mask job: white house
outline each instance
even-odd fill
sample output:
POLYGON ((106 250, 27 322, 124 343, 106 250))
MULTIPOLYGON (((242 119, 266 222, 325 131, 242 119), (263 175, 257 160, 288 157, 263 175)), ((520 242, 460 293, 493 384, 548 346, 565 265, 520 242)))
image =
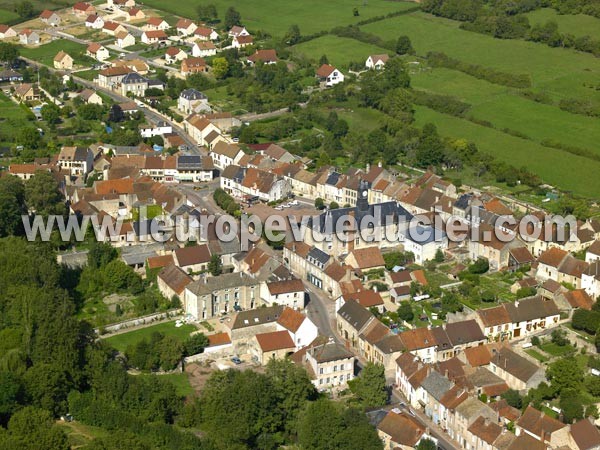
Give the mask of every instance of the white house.
POLYGON ((62 169, 66 169, 70 171, 71 175, 77 176, 81 175, 85 175, 92 170, 94 157, 91 149, 84 147, 63 147, 60 152, 58 158, 58 164, 62 169))
POLYGON ((434 259, 438 250, 445 250, 448 246, 448 241, 447 236, 443 232, 432 227, 426 227, 418 226, 409 229, 404 233, 399 233, 400 238, 404 246, 404 251, 414 253, 416 264, 421 264, 426 261, 434 259))
POLYGON ((365 67, 368 69, 378 69, 378 70, 383 68, 389 59, 389 55, 385 54, 381 54, 377 55, 370 55, 367 59, 365 63, 365 67))
POLYGON ((39 16, 42 21, 43 22, 51 26, 55 27, 59 26, 61 22, 61 18, 60 17, 56 12, 48 10, 44 10, 39 16))
POLYGON ((188 57, 187 53, 183 50, 177 47, 169 47, 165 53, 165 60, 167 64, 172 64, 181 61, 186 58, 188 57))
POLYGON ((17 32, 11 27, 7 25, 4 24, 0 24, 0 39, 12 38, 17 36, 17 32))
POLYGON ((253 37, 248 35, 242 35, 238 36, 235 36, 232 41, 231 47, 234 48, 243 48, 248 46, 253 45, 253 37))
POLYGON ((95 14, 92 14, 87 17, 85 22, 85 26, 89 28, 96 29, 103 29, 104 25, 104 21, 103 18, 95 14))
POLYGON ((293 279, 289 280, 286 280, 270 282, 264 284, 261 290, 261 298, 270 306, 277 304, 283 305, 295 309, 303 309, 305 305, 305 293, 304 286, 301 280, 297 279, 293 279))
POLYGON ((237 144, 231 144, 224 142, 218 142, 214 147, 209 154, 213 160, 215 164, 215 166, 222 170, 231 165, 237 164, 245 154, 237 144))
POLYGON ((334 342, 328 342, 324 344, 312 346, 306 350, 305 355, 306 364, 312 369, 309 373, 311 374, 312 382, 315 387, 320 390, 324 390, 332 388, 343 389, 347 386, 347 382, 354 378, 354 373, 355 359, 353 354, 341 345, 334 342))
POLYGON ((142 137, 146 138, 150 138, 156 136, 162 136, 166 134, 172 134, 173 130, 172 126, 166 123, 161 121, 154 125, 140 125, 140 133, 142 137))
POLYGON ((168 37, 163 30, 150 30, 143 33, 141 37, 141 41, 146 44, 153 44, 167 41, 168 37))
POLYGON ((291 308, 284 308, 277 321, 277 329, 289 331, 292 339, 297 350, 298 350, 312 343, 318 335, 318 328, 309 318, 302 313, 291 308))
POLYGON ((26 45, 38 45, 40 42, 40 37, 38 33, 29 29, 25 29, 21 31, 19 35, 20 43, 26 45))
POLYGON ((195 32, 198 27, 191 19, 181 18, 176 24, 177 33, 182 36, 187 36, 191 35, 195 32))
POLYGON ((178 109, 183 112, 187 114, 191 114, 202 110, 207 111, 211 110, 210 106, 208 103, 208 99, 206 95, 194 89, 187 89, 182 91, 178 99, 178 109))
POLYGON ((96 59, 101 62, 107 60, 110 56, 108 49, 102 45, 97 43, 90 43, 86 50, 86 55, 96 59))
POLYGON ((160 30, 164 31, 168 29, 170 29, 170 25, 163 19, 159 17, 151 17, 143 27, 144 31, 151 31, 160 30))
POLYGON ((119 47, 120 48, 126 48, 130 46, 135 45, 135 37, 127 31, 125 31, 115 34, 116 38, 115 45, 119 47))
POLYGON ((316 75, 323 84, 328 87, 333 86, 344 81, 344 74, 334 67, 328 64, 324 64, 316 71, 316 75))
POLYGON ((219 37, 218 33, 213 29, 208 27, 200 26, 195 30, 194 35, 194 37, 202 41, 216 41, 219 37))
POLYGON ((127 30, 124 26, 119 23, 112 21, 105 21, 102 28, 102 31, 107 34, 112 36, 116 36, 117 34, 122 32, 126 32, 127 30))
POLYGON ((210 41, 201 41, 196 43, 195 43, 192 49, 192 55, 195 57, 205 57, 212 56, 216 55, 217 51, 216 46, 210 41))
POLYGON ((232 27, 228 33, 230 37, 249 36, 250 36, 250 34, 246 28, 242 26, 237 26, 237 25, 232 27))

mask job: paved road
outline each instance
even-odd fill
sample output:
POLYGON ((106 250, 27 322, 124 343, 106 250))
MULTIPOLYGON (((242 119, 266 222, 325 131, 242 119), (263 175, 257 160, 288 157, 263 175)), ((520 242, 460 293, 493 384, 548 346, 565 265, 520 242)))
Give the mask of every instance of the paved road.
POLYGON ((329 298, 317 288, 313 286, 307 281, 303 281, 305 288, 309 295, 309 301, 306 310, 308 316, 315 324, 319 330, 320 334, 330 337, 333 337, 335 341, 339 343, 341 342, 334 331, 334 326, 332 325, 334 317, 334 308, 335 302, 329 298))

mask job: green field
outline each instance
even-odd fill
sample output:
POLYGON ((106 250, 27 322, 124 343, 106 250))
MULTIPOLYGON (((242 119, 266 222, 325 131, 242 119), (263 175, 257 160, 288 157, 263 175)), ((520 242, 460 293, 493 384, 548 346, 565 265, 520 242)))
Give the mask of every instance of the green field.
POLYGON ((62 50, 69 54, 74 60, 76 64, 83 65, 92 64, 96 61, 85 55, 86 46, 66 39, 57 39, 39 47, 31 48, 21 48, 20 51, 23 56, 40 62, 48 66, 52 67, 54 58, 58 52, 62 50))
POLYGON ((178 328, 175 327, 175 322, 166 322, 133 331, 120 334, 107 338, 106 341, 117 350, 124 352, 127 347, 149 337, 153 332, 159 332, 169 336, 173 336, 183 341, 193 332, 197 330, 197 329, 194 325, 186 324, 178 328))
POLYGON ((13 11, 8 9, 0 8, 0 23, 6 23, 11 22, 19 18, 19 16, 13 11))
POLYGON ((592 55, 561 48, 552 48, 545 45, 518 40, 503 40, 459 29, 459 22, 443 19, 420 12, 388 19, 361 27, 362 30, 375 34, 387 40, 396 39, 401 33, 409 36, 415 49, 420 56, 430 51, 444 52, 451 57, 467 62, 515 74, 530 74, 534 89, 543 90, 556 99, 577 96, 587 98, 592 96, 600 100, 600 91, 583 87, 584 82, 593 86, 597 85, 600 74, 600 60, 592 55))
MULTIPOLYGON (((248 2, 237 0, 217 0, 209 2, 217 7, 220 20, 224 19, 226 9, 232 6, 240 12, 243 24, 252 30, 263 30, 272 35, 282 37, 292 24, 298 24, 302 34, 310 34, 342 25, 349 25, 372 17, 385 15, 389 13, 414 8, 418 6, 413 2, 392 1, 384 0, 371 0, 367 2, 360 0, 334 0, 325 3, 315 0, 282 0, 275 2, 271 0, 255 0, 248 2), (356 6, 359 11, 359 17, 353 16, 353 10, 356 6)), ((162 0, 146 0, 144 4, 160 10, 186 17, 193 19, 197 18, 196 8, 200 4, 206 4, 201 0, 190 0, 183 2, 166 2, 162 0)))
POLYGON ((548 8, 544 8, 525 14, 528 18, 531 25, 540 24, 544 24, 551 20, 557 22, 560 33, 568 33, 577 37, 587 35, 595 39, 600 39, 600 19, 585 14, 569 15, 559 15, 554 9, 548 8))
POLYGON ((596 152, 600 152, 597 144, 600 139, 600 123, 597 119, 565 112, 556 107, 531 101, 517 95, 514 89, 492 84, 459 72, 442 68, 438 68, 431 70, 419 72, 412 75, 413 86, 419 89, 457 97, 473 106, 468 114, 478 119, 491 121, 498 130, 506 129, 515 130, 538 142, 549 139, 561 142, 566 145, 583 148, 596 152))
POLYGON ((348 38, 340 37, 332 35, 326 35, 292 47, 297 54, 302 54, 309 59, 317 60, 323 55, 327 55, 329 63, 341 69, 347 69, 350 62, 364 62, 370 54, 383 54, 390 51, 377 46, 368 44, 348 38))
POLYGON ((512 136, 497 130, 475 124, 467 120, 439 113, 424 107, 417 107, 416 116, 417 125, 421 126, 427 123, 434 123, 437 127, 440 134, 455 138, 464 138, 477 143, 479 149, 517 167, 525 166, 535 173, 539 174, 546 182, 555 184, 566 190, 571 190, 578 195, 591 196, 600 196, 600 179, 597 175, 600 171, 600 162, 542 146, 538 143, 512 136))

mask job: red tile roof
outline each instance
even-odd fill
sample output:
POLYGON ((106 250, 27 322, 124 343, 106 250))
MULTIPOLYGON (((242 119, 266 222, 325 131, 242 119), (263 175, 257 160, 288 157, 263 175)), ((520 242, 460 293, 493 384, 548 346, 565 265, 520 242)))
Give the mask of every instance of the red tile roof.
POLYGON ((286 329, 281 331, 271 332, 259 334, 255 336, 262 351, 265 352, 288 349, 293 349, 295 346, 289 333, 286 329))
POLYGON ((294 333, 298 330, 304 321, 306 317, 301 313, 291 308, 287 307, 282 312, 278 320, 278 324, 279 324, 288 330, 294 333))

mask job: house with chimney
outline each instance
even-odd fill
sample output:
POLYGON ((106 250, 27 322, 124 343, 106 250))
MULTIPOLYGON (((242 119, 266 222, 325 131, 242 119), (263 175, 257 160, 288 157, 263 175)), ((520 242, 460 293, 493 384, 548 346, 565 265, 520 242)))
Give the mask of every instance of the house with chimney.
POLYGON ((200 25, 195 31, 193 37, 201 41, 215 41, 219 39, 219 35, 214 29, 200 25))
POLYGON ((509 346, 503 346, 496 350, 492 350, 492 356, 489 367, 490 371, 504 380, 511 389, 525 393, 529 389, 538 387, 540 383, 546 381, 546 377, 544 368, 513 351, 509 346))

